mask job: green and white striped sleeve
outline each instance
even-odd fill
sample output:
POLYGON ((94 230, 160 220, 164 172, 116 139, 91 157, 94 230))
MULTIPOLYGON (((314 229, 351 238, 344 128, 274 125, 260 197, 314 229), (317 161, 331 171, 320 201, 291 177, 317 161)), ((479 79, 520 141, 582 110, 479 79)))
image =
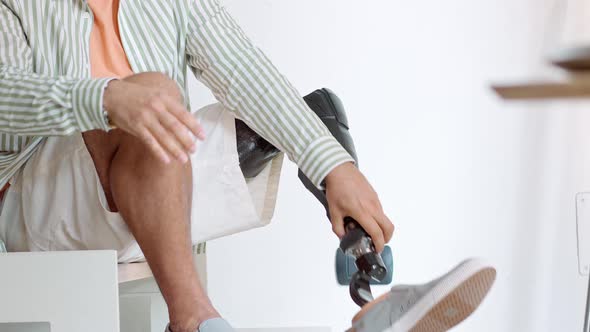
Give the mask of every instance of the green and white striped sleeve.
POLYGON ((104 115, 102 104, 104 89, 111 78, 97 79, 74 79, 69 77, 40 75, 32 72, 33 68, 32 53, 19 21, 12 9, 3 0, 0 4, 0 132, 25 136, 40 136, 67 135, 77 131, 87 131, 93 129, 109 130, 109 126, 104 115))
POLYGON ((323 123, 309 108, 299 93, 277 69, 259 48, 254 45, 226 10, 217 0, 187 0, 189 16, 187 43, 187 52, 188 62, 198 79, 211 89, 217 99, 226 107, 234 112, 255 131, 287 154, 316 186, 321 188, 323 180, 330 171, 340 164, 354 160, 330 133, 323 123))

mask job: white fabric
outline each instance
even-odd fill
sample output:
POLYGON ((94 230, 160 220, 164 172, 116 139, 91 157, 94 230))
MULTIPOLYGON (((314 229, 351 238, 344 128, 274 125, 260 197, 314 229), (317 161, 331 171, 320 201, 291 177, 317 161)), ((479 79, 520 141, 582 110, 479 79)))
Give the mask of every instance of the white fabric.
MULTIPOLYGON (((4 206, 0 215, 0 239, 5 240, 8 251, 37 251, 111 249, 117 250, 119 263, 144 260, 143 254, 119 213, 110 212, 93 162, 80 133, 65 137, 50 137, 19 172, 12 178, 10 187, 5 195, 4 206)), ((191 156, 193 171, 192 236, 194 244, 268 224, 273 214, 283 158, 282 154, 271 162, 260 175, 246 182, 241 172, 236 148, 235 117, 218 103, 203 108, 195 112, 207 135, 207 140, 198 143, 197 152, 191 156)))
POLYGON ((235 118, 232 113, 224 110, 220 104, 214 104, 198 111, 197 115, 205 129, 207 137, 206 141, 198 143, 197 152, 191 159, 195 180, 193 184, 192 235, 194 241, 200 242, 243 231, 256 227, 267 225, 270 221, 274 212, 280 172, 283 160, 283 153, 274 159, 256 178, 246 180, 241 172, 236 147, 235 118))

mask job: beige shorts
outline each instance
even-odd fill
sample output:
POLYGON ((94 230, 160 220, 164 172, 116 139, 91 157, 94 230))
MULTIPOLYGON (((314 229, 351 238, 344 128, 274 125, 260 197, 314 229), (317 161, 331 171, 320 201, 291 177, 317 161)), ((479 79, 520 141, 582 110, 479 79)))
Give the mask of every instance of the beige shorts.
MULTIPOLYGON (((6 192, 0 217, 0 239, 5 242, 8 251, 51 251, 74 250, 117 250, 120 263, 144 260, 142 252, 119 213, 110 212, 93 162, 80 133, 65 137, 50 137, 43 142, 37 151, 25 165, 11 180, 11 186, 6 192)), ((260 175, 253 179, 245 180, 241 172, 236 149, 235 126, 235 117, 218 103, 202 108, 194 113, 201 123, 208 137, 204 142, 198 143, 197 152, 191 156, 193 171, 192 238, 194 244, 268 224, 273 215, 283 155, 272 161, 260 175)))

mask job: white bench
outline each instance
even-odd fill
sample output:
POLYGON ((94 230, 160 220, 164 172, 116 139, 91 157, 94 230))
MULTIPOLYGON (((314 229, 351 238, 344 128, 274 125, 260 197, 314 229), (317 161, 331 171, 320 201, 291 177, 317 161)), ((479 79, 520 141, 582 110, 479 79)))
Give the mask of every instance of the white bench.
POLYGON ((117 259, 115 251, 87 251, 83 252, 41 252, 0 254, 0 332, 30 331, 41 332, 101 332, 110 331, 119 332, 119 311, 117 275, 117 259))
MULTIPOLYGON (((0 332, 163 332, 168 320, 167 308, 153 277, 147 263, 117 265, 116 251, 75 251, 64 252, 0 253, 0 332)), ((284 328, 265 328, 237 329, 237 332, 331 332, 330 327, 304 327, 284 328)), ((205 244, 194 247, 194 260, 203 285, 207 286, 206 255, 205 244)))
MULTIPOLYGON (((117 265, 116 251, 72 251, 60 252, 0 253, 0 332, 140 332, 162 332, 167 322, 167 309, 147 263, 117 265)), ((206 285, 206 258, 203 246, 195 246, 195 260, 204 285, 206 285)))

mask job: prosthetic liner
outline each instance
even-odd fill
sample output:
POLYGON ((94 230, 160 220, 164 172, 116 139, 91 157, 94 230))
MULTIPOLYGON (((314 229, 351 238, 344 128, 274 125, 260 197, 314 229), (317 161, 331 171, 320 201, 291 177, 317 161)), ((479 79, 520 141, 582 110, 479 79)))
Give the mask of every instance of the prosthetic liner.
MULTIPOLYGON (((360 225, 357 221, 350 217, 345 217, 344 222, 346 232, 345 236, 341 239, 340 248, 344 253, 353 257, 358 270, 352 277, 349 289, 353 301, 361 307, 365 304, 373 300, 370 285, 370 280, 382 281, 385 277, 387 270, 382 258, 376 251, 372 239, 360 225)), ((353 141, 350 135, 347 118, 341 101, 331 90, 323 88, 304 97, 305 101, 327 127, 337 140, 355 160, 358 168, 358 161, 353 141)), ((236 120, 236 129, 239 159, 242 171, 247 178, 256 176, 263 170, 267 163, 279 153, 278 149, 258 135, 240 120, 236 120)), ((322 203, 325 208, 328 219, 330 219, 329 210, 325 191, 319 189, 299 170, 298 177, 307 189, 322 203)))

